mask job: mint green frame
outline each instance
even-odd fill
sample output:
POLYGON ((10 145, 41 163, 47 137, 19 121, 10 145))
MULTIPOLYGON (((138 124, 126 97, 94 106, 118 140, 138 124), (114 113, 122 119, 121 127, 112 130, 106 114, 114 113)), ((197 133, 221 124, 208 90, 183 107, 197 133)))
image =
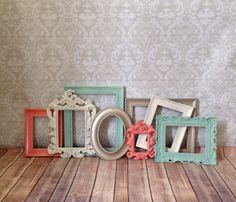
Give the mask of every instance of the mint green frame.
POLYGON ((200 117, 192 118, 188 118, 166 117, 156 116, 156 120, 157 132, 156 136, 155 155, 155 162, 176 162, 178 161, 182 163, 187 163, 194 162, 192 163, 211 165, 216 165, 216 143, 217 125, 217 121, 215 117, 209 118, 204 118, 200 117), (166 139, 166 126, 189 127, 205 127, 205 148, 204 153, 184 153, 168 152, 165 145, 166 139))
MULTIPOLYGON (((74 91, 76 95, 115 95, 116 99, 116 106, 112 107, 117 107, 123 110, 124 110, 124 87, 116 86, 66 86, 65 85, 64 90, 68 90, 70 89, 74 91)), ((73 147, 73 133, 72 116, 72 112, 68 111, 64 111, 64 146, 67 147, 73 147)), ((120 146, 122 144, 123 140, 123 125, 118 119, 116 122, 116 148, 120 146)), ((95 105, 96 107, 96 102, 95 105)))

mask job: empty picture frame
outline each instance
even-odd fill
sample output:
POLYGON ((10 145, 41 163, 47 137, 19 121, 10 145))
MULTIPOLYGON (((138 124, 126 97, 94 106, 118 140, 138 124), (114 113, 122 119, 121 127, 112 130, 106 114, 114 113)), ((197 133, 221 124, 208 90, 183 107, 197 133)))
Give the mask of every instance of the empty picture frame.
POLYGON ((216 118, 200 118, 202 117, 189 118, 163 117, 159 116, 156 118, 157 132, 155 150, 155 162, 176 162, 178 161, 184 163, 188 163, 193 162, 199 164, 216 165, 216 141, 217 127, 217 123, 216 118), (203 153, 181 153, 171 152, 166 149, 166 126, 189 127, 205 127, 205 148, 203 153))
MULTIPOLYGON (((35 135, 36 135, 34 129, 35 128, 34 123, 35 123, 34 120, 36 118, 47 118, 47 110, 42 108, 29 108, 24 110, 26 111, 24 112, 25 116, 25 156, 29 157, 38 156, 52 156, 48 153, 47 148, 39 148, 34 147, 34 143, 35 135)), ((59 116, 59 134, 58 143, 61 147, 62 143, 62 114, 60 111, 59 116)), ((48 138, 48 133, 47 136, 48 138)))
POLYGON ((91 156, 95 155, 95 151, 93 149, 91 142, 90 135, 92 122, 96 114, 96 109, 94 105, 92 104, 90 100, 84 100, 79 97, 71 90, 68 90, 63 93, 62 99, 54 99, 52 103, 50 103, 47 110, 47 114, 50 120, 49 125, 51 129, 50 136, 50 143, 48 147, 48 151, 50 155, 51 154, 61 153, 61 157, 66 158, 68 158, 72 156, 78 158, 80 158, 86 156, 91 156), (72 147, 70 148, 60 147, 57 140, 58 138, 59 127, 58 126, 58 112, 60 111, 64 111, 67 110, 77 110, 84 111, 85 113, 85 126, 86 130, 85 131, 85 146, 83 147, 72 147))
POLYGON ((101 110, 96 116, 93 122, 92 127, 91 134, 91 138, 92 144, 98 156, 106 160, 115 160, 120 158, 126 154, 129 148, 127 144, 127 137, 122 135, 122 143, 119 147, 112 151, 108 151, 104 148, 102 146, 99 140, 99 129, 104 119, 110 116, 114 116, 118 117, 121 121, 125 129, 125 130, 131 127, 132 125, 130 118, 126 112, 118 108, 106 108, 108 109, 101 110))
POLYGON ((146 125, 143 121, 138 121, 128 129, 127 128, 126 135, 128 139, 127 145, 129 145, 129 150, 126 155, 127 155, 128 158, 133 158, 136 160, 143 160, 154 157, 154 140, 155 132, 154 128, 150 125, 146 125), (136 151, 136 136, 141 135, 139 134, 145 135, 147 138, 148 147, 147 150, 143 151, 136 151))
MULTIPOLYGON (((63 88, 66 90, 70 89, 73 90, 75 94, 79 96, 82 95, 114 95, 116 100, 116 105, 110 107, 117 107, 123 110, 124 108, 124 87, 116 86, 67 86, 63 88)), ((71 112, 65 112, 64 115, 64 143, 65 147, 72 147, 73 145, 73 139, 72 120, 72 116, 71 112)), ((123 134, 123 127, 122 123, 118 120, 116 122, 116 147, 117 147, 122 144, 123 134)), ((94 104, 96 105, 96 101, 94 104)))
MULTIPOLYGON (((148 98, 126 98, 125 101, 125 109, 126 111, 129 115, 132 121, 134 122, 134 108, 137 107, 148 107, 150 102, 150 99, 148 98)), ((173 100, 171 101, 177 102, 182 104, 187 105, 194 108, 192 115, 192 117, 194 117, 198 116, 199 112, 199 104, 198 99, 194 98, 170 98, 167 100, 173 100)), ((195 133, 195 129, 194 127, 190 127, 188 131, 187 140, 187 148, 186 148, 188 152, 192 152, 192 154, 195 150, 195 140, 196 142, 195 133)), ((147 142, 145 138, 141 137, 142 138, 139 138, 136 146, 141 147, 139 148, 147 149, 147 142)))

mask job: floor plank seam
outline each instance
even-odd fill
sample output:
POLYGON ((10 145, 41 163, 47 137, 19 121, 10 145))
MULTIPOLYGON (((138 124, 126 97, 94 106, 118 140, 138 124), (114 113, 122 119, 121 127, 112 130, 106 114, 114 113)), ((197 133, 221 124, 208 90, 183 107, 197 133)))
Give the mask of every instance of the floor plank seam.
POLYGON ((65 202, 70 191, 75 179, 79 168, 82 160, 80 160, 80 161, 77 168, 74 176, 70 186, 67 193, 66 194, 66 195, 63 201, 65 202))
POLYGON ((25 199, 26 202, 28 198, 32 191, 33 190, 34 190, 34 189, 44 174, 46 170, 49 166, 51 163, 53 159, 54 158, 49 157, 51 158, 51 160, 48 164, 43 171, 41 175, 38 179, 36 183, 35 182, 34 187, 33 185, 31 190, 31 191, 30 191, 25 199))
POLYGON ((164 169, 169 183, 171 190, 176 202, 177 202, 177 199, 172 186, 170 181, 168 173, 166 167, 165 163, 163 163, 164 169))
POLYGON ((71 159, 69 159, 66 164, 63 170, 63 171, 58 179, 58 180, 52 192, 51 193, 49 198, 48 201, 49 202, 53 194, 61 179, 65 171, 67 166, 69 163, 71 159))
POLYGON ((144 161, 146 169, 146 173, 149 187, 150 194, 152 202, 154 201, 153 198, 153 197, 150 184, 149 175, 146 161, 145 159, 144 161))
POLYGON ((188 182, 189 182, 192 189, 198 201, 200 201, 198 196, 191 182, 191 180, 190 180, 184 167, 181 163, 180 165, 182 168, 188 180, 188 182))
POLYGON ((3 201, 8 195, 16 185, 24 174, 32 164, 35 160, 37 158, 34 158, 31 163, 27 166, 23 173, 21 174, 19 178, 11 188, 2 200, 3 201))
MULTIPOLYGON (((115 179, 114 183, 113 196, 113 200, 112 201, 114 202, 115 200, 115 193, 116 185, 116 181, 115 179)), ((116 179, 117 173, 117 162, 116 160, 116 165, 115 178, 116 179)))
POLYGON ((216 192, 220 199, 223 201, 222 197, 220 195, 216 189, 216 188, 207 174, 203 168, 201 164, 201 168, 205 174, 207 178, 216 192))
POLYGON ((225 153, 225 148, 223 146, 223 153, 225 160, 226 158, 235 170, 236 170, 236 167, 235 166, 227 156, 225 153))
POLYGON ((94 189, 97 177, 99 165, 100 165, 100 157, 98 157, 99 162, 98 163, 96 171, 96 173, 93 185, 90 197, 89 196, 89 200, 90 202, 93 194, 94 189))
POLYGON ((24 155, 24 151, 22 148, 21 150, 15 159, 8 164, 4 169, 5 169, 4 172, 1 173, 0 171, 0 179, 6 172, 13 164, 15 162, 23 155, 24 155))

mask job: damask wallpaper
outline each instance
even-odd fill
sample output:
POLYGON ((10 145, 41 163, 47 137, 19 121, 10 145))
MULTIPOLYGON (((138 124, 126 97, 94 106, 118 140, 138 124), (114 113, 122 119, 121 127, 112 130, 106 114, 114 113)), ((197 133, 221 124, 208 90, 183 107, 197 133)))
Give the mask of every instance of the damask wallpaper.
POLYGON ((62 95, 64 85, 118 85, 126 87, 126 96, 131 97, 149 97, 153 94, 166 97, 182 97, 196 98, 200 99, 200 115, 205 116, 217 116, 219 123, 218 135, 219 145, 236 145, 236 54, 236 0, 95 0, 0 0, 0 7, 0 145, 23 145, 23 110, 27 107, 45 107, 51 102, 53 98, 62 95))

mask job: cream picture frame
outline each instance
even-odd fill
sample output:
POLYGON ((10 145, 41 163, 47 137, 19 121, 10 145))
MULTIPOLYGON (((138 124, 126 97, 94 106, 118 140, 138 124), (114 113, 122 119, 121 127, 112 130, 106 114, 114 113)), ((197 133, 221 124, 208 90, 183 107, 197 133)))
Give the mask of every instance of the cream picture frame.
POLYGON ((50 142, 48 146, 48 153, 51 154, 61 153, 61 157, 66 158, 68 158, 72 156, 76 158, 81 158, 85 156, 93 156, 96 154, 93 148, 91 143, 90 136, 92 122, 96 114, 96 107, 92 104, 90 100, 84 100, 79 97, 75 94, 73 90, 68 90, 63 93, 62 99, 54 99, 52 103, 49 104, 47 110, 47 114, 49 118, 49 126, 51 130, 49 137, 50 137, 50 142), (59 147, 58 142, 59 131, 58 122, 58 115, 59 111, 64 111, 66 110, 80 110, 85 112, 85 147, 69 148, 59 147))
MULTIPOLYGON (((194 107, 190 106, 164 98, 157 96, 152 96, 150 101, 148 107, 144 120, 144 124, 151 125, 155 116, 156 110, 158 106, 159 106, 174 110, 182 113, 182 117, 191 117, 194 109, 194 107)), ((173 142, 169 151, 174 152, 179 152, 182 143, 184 138, 187 127, 178 127, 175 138, 174 138, 173 142)), ((145 136, 139 136, 137 142, 136 146, 142 148, 146 149, 147 145, 145 136)))

